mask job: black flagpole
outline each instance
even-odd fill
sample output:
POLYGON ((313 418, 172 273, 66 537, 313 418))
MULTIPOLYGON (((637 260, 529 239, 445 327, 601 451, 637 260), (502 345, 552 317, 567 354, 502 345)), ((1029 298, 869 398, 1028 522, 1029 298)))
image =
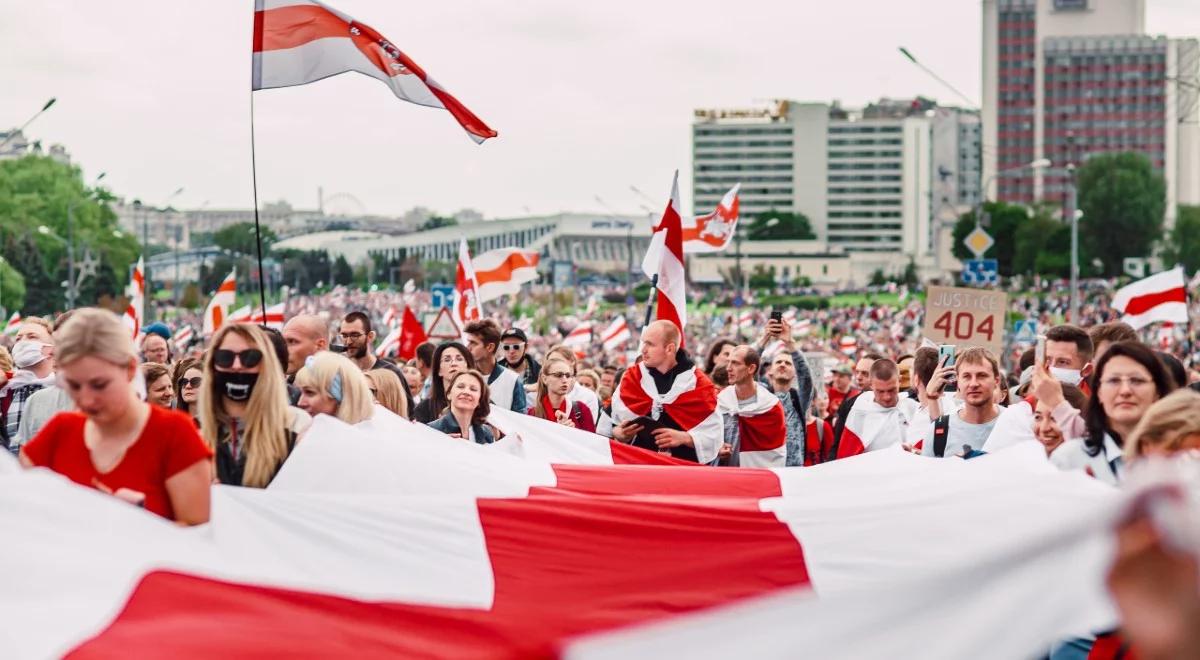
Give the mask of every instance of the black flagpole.
POLYGON ((643 328, 647 326, 651 321, 651 316, 653 311, 658 279, 658 274, 652 275, 650 290, 648 298, 644 323, 643 328))
POLYGON ((254 205, 254 220, 257 254, 258 274, 261 312, 264 326, 267 322, 267 316, 265 300, 265 285, 262 243, 258 201, 255 144, 253 89, 250 96, 250 131, 253 199, 254 205))

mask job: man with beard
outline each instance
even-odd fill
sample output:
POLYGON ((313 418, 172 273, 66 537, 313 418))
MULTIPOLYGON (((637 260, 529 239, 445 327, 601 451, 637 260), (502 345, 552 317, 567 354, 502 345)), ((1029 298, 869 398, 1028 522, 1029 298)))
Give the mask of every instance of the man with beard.
MULTIPOLYGON (((338 335, 344 347, 344 354, 364 372, 374 369, 386 369, 394 373, 402 383, 407 382, 402 370, 390 361, 377 357, 373 351, 377 334, 372 330, 371 320, 366 313, 359 311, 347 313, 341 324, 338 335)), ((407 410, 413 410, 415 405, 408 388, 401 388, 406 396, 408 406, 407 410)))

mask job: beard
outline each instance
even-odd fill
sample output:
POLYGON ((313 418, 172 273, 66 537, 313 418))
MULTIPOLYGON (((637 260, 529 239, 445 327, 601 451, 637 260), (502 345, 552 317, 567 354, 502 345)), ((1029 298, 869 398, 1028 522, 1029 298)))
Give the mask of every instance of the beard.
POLYGON ((351 356, 355 359, 362 359, 366 356, 368 352, 365 342, 363 345, 355 348, 351 350, 351 356))

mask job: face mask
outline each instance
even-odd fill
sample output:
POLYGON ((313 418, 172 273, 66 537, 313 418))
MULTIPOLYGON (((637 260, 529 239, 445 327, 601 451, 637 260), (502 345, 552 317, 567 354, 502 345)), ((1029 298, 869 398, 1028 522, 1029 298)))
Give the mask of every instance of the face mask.
POLYGON ((1081 370, 1060 368, 1058 367, 1050 367, 1049 371, 1055 379, 1062 383, 1077 386, 1082 380, 1081 370))
POLYGON ((22 369, 26 369, 35 365, 43 361, 46 358, 42 351, 45 344, 32 340, 22 340, 15 344, 11 353, 16 367, 22 369))
POLYGON ((215 371, 214 375, 217 386, 228 399, 235 401, 246 401, 250 398, 259 375, 255 373, 242 373, 215 371))

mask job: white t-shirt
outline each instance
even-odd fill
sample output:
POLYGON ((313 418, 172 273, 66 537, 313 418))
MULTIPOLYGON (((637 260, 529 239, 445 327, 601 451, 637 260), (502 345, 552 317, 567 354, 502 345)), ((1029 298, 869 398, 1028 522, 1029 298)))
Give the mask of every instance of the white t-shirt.
MULTIPOLYGON (((980 450, 985 444, 997 423, 999 415, 991 420, 981 424, 969 423, 962 419, 960 414, 954 412, 949 418, 947 441, 943 457, 957 456, 963 452, 964 447, 969 446, 974 450, 980 450)), ((927 427, 927 437, 922 446, 922 456, 935 457, 934 436, 934 422, 930 422, 927 427)))

